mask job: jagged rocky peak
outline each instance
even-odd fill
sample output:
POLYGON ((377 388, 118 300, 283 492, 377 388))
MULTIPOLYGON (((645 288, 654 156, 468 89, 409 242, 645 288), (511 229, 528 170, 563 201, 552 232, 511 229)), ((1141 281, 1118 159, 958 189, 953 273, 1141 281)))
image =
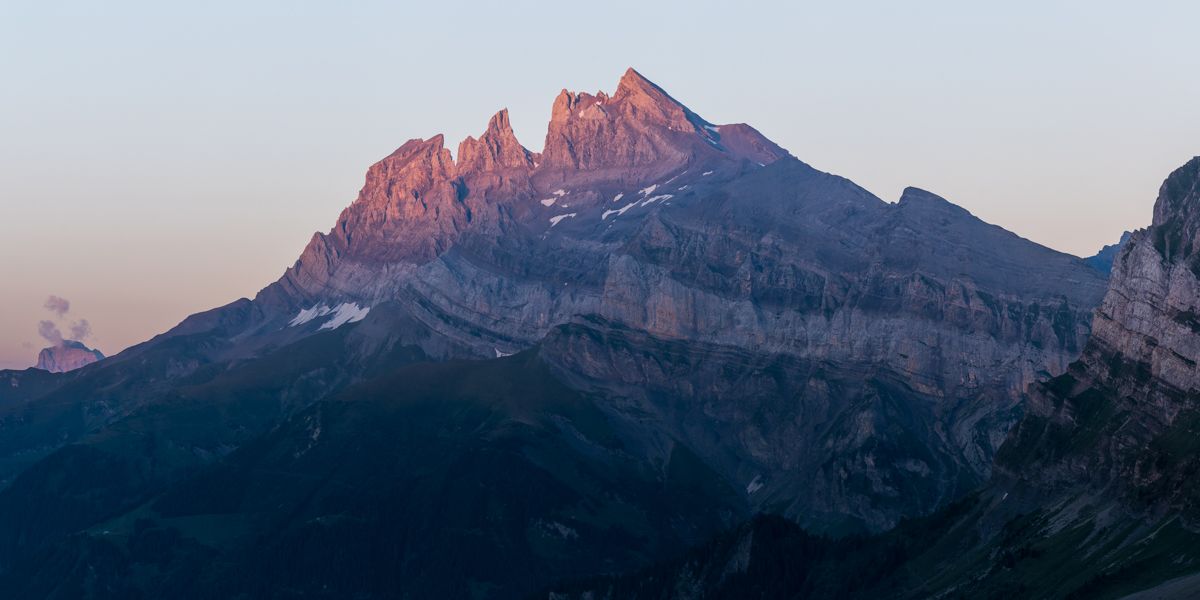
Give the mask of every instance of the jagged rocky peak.
POLYGON ((444 146, 443 136, 439 134, 427 139, 411 139, 387 157, 371 166, 356 200, 343 211, 333 229, 327 234, 315 234, 298 261, 284 276, 288 283, 303 288, 326 283, 339 257, 353 256, 362 261, 383 262, 429 260, 446 248, 449 236, 463 228, 468 220, 466 207, 460 201, 460 185, 455 179, 456 167, 450 152, 444 146))
POLYGON ((652 82, 630 67, 622 77, 613 98, 614 102, 627 102, 631 108, 639 112, 641 118, 647 121, 657 122, 673 130, 686 131, 693 128, 702 134, 704 126, 712 124, 705 121, 652 82))
POLYGON ((745 159, 765 164, 788 155, 785 151, 748 126, 733 125, 729 132, 705 120, 630 67, 625 73, 611 97, 600 91, 596 94, 574 93, 564 89, 555 100, 541 162, 548 168, 586 169, 636 168, 640 171, 659 174, 690 164, 726 159, 745 159))
POLYGON ((356 200, 344 210, 330 233, 315 235, 298 260, 280 282, 280 290, 307 309, 313 301, 351 301, 391 295, 403 271, 394 269, 386 281, 370 271, 385 265, 423 265, 451 247, 466 232, 497 231, 516 222, 547 228, 546 204, 533 202, 574 193, 570 200, 572 215, 589 208, 602 215, 599 202, 672 180, 679 189, 701 178, 709 184, 788 156, 787 152, 746 125, 712 126, 633 69, 628 70, 613 95, 564 92, 555 100, 544 152, 536 155, 522 146, 514 134, 507 109, 495 113, 482 135, 461 141, 456 162, 440 136, 410 140, 370 168, 356 200))
POLYGON ((449 151, 444 146, 444 137, 440 133, 428 139, 413 139, 406 142, 388 156, 369 167, 363 186, 354 204, 372 204, 384 206, 400 192, 418 200, 438 184, 452 178, 455 171, 454 161, 449 151))
POLYGON ((519 143, 511 127, 507 109, 502 109, 492 117, 485 132, 477 139, 469 136, 460 143, 458 151, 456 169, 461 174, 476 172, 487 172, 508 169, 532 168, 533 164, 533 155, 519 143))
POLYGON ((103 359, 104 355, 100 351, 89 348, 81 342, 70 340, 64 340, 59 344, 45 348, 39 353, 36 368, 56 373, 66 372, 75 370, 103 359))

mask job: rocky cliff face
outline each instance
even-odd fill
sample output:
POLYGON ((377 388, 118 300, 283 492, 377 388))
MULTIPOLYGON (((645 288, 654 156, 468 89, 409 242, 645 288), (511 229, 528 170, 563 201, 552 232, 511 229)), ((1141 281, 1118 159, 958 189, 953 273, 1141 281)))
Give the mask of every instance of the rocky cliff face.
POLYGON ((363 309, 389 300, 403 303, 421 323, 473 357, 493 357, 531 348, 560 325, 594 316, 602 345, 613 328, 638 332, 640 348, 626 354, 576 344, 552 346, 564 352, 551 360, 582 387, 627 398, 615 410, 649 411, 711 460, 759 507, 784 507, 788 514, 839 530, 887 528, 901 515, 923 513, 983 480, 1004 434, 1018 415, 1023 390, 1038 377, 1065 370, 1088 336, 1090 312, 1103 294, 1104 278, 1075 258, 1051 251, 983 222, 934 194, 910 188, 895 205, 884 202, 845 179, 814 170, 745 125, 713 125, 631 69, 612 95, 563 92, 555 99, 543 153, 531 153, 519 145, 502 110, 482 135, 462 141, 454 163, 439 137, 409 142, 369 170, 363 190, 328 234, 317 234, 294 266, 255 300, 266 316, 261 330, 285 329, 307 311, 348 304, 363 309), (729 358, 728 371, 744 378, 767 378, 766 365, 781 365, 811 375, 767 385, 765 397, 724 396, 690 378, 718 381, 693 355, 675 372, 660 368, 654 351, 669 340, 729 358))
POLYGON ((560 586, 549 598, 734 597, 747 594, 768 597, 983 597, 1118 598, 1150 588, 1141 598, 1186 598, 1194 596, 1200 561, 1200 399, 1200 327, 1195 316, 1200 310, 1200 160, 1198 156, 1171 174, 1160 188, 1151 228, 1130 233, 1114 263, 1110 287, 1093 320, 1093 333, 1079 359, 1064 373, 1033 385, 1025 414, 999 450, 992 480, 969 498, 926 519, 908 522, 886 534, 852 542, 820 540, 788 523, 758 520, 675 559, 633 575, 560 586))
POLYGON ((288 309, 333 297, 373 304, 399 295, 413 277, 413 269, 433 261, 470 236, 540 236, 563 219, 576 218, 582 208, 596 215, 656 196, 636 192, 653 181, 691 173, 692 178, 717 175, 713 180, 726 180, 750 165, 768 164, 788 154, 746 125, 730 126, 727 144, 722 144, 721 128, 707 123, 632 69, 624 75, 615 94, 574 94, 565 90, 555 101, 544 150, 540 155, 526 150, 515 138, 505 110, 496 114, 480 138, 461 141, 456 163, 439 135, 426 140, 412 140, 369 169, 360 197, 343 212, 332 232, 315 236, 294 266, 259 298, 266 302, 282 302, 288 309), (627 201, 608 205, 618 193, 627 201))
POLYGON ((75 370, 103 359, 104 355, 99 351, 88 348, 82 343, 72 340, 64 340, 61 344, 45 348, 40 351, 37 364, 35 368, 44 370, 54 373, 61 373, 75 370))
POLYGON ((951 502, 985 479, 1004 434, 1020 415, 1027 384, 1063 370, 1084 346, 1106 280, 1094 268, 987 224, 932 193, 910 188, 896 204, 797 160, 748 126, 710 124, 631 69, 613 94, 560 94, 541 154, 520 147, 503 110, 452 159, 441 136, 411 141, 369 169, 363 189, 328 233, 316 235, 293 267, 256 297, 190 317, 173 330, 98 366, 45 383, 48 392, 0 392, 0 591, 14 597, 103 591, 113 597, 184 590, 200 596, 261 595, 300 574, 303 589, 344 596, 487 594, 518 597, 554 580, 648 563, 757 512, 777 513, 828 534, 876 531, 951 502), (236 539, 207 537, 190 524, 205 518, 236 539), (469 562, 452 560, 467 543, 481 553, 469 562))
POLYGON ((1152 227, 1132 233, 1114 264, 1109 290, 1093 321, 1093 335, 1080 359, 1067 373, 1038 388, 1029 405, 1029 416, 1015 432, 1001 464, 1012 478, 1036 485, 1072 486, 1086 483, 1117 488, 1127 500, 1143 497, 1156 505, 1192 510, 1197 490, 1189 482, 1196 458, 1192 432, 1199 416, 1195 402, 1200 386, 1200 279, 1200 246, 1196 245, 1200 221, 1200 159, 1194 159, 1171 174, 1161 188, 1155 207, 1152 227), (1030 473, 1029 460, 1038 466, 1030 473))

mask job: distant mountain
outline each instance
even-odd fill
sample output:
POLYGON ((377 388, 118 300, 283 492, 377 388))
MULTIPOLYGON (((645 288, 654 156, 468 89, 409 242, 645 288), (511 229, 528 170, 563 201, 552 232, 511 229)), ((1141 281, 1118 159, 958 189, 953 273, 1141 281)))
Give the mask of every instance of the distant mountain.
POLYGON ((56 373, 71 371, 104 359, 104 355, 98 350, 91 349, 82 343, 74 340, 63 340, 60 344, 45 348, 40 351, 36 368, 56 373))
POLYGON ((1096 255, 1084 259, 1086 263, 1100 271, 1107 274, 1111 272, 1113 264, 1121 249, 1133 233, 1126 230, 1122 235, 1119 241, 1115 244, 1106 245, 1099 250, 1096 255))
POLYGON ((951 506, 990 479, 997 451, 1024 410, 1029 385, 1063 373, 1085 346, 1107 280, 1081 260, 1026 241, 929 192, 909 187, 897 203, 886 203, 855 184, 804 164, 746 124, 713 125, 631 69, 612 95, 563 92, 555 99, 542 153, 522 148, 501 110, 480 137, 463 140, 454 161, 440 136, 408 142, 368 170, 364 187, 328 233, 314 235, 296 263, 255 297, 189 317, 172 330, 90 368, 45 379, 42 371, 5 372, 0 398, 0 597, 395 597, 520 597, 564 580, 634 571, 670 558, 765 511, 814 539, 866 535, 951 506))

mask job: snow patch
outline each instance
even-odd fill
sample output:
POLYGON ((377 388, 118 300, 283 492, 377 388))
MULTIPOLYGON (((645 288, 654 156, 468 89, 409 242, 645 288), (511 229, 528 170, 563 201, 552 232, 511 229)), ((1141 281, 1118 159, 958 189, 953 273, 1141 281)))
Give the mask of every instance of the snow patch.
POLYGON ((746 490, 747 494, 752 494, 760 489, 765 486, 761 481, 761 476, 756 475, 751 482, 747 485, 746 490))
POLYGON ((604 211, 602 215, 602 220, 606 220, 609 215, 615 214, 618 216, 623 215, 627 211, 640 203, 636 201, 626 205, 620 209, 604 211))
POLYGON ((702 176, 707 176, 711 175, 714 171, 709 170, 711 171, 702 172, 702 176))
POLYGON ((322 330, 329 329, 335 329, 345 324, 357 322, 366 317, 370 310, 370 307, 360 307, 355 303, 344 303, 333 309, 333 316, 318 329, 322 330))
POLYGON ((325 316, 330 314, 334 310, 323 304, 319 304, 307 309, 303 309, 289 322, 289 326, 297 326, 311 321, 316 318, 325 316))
POLYGON ((505 357, 510 356, 513 354, 500 351, 498 348, 493 348, 496 358, 501 358, 505 357))
POLYGON ((709 124, 705 124, 704 127, 706 129, 713 132, 719 132, 720 128, 721 127, 711 125, 709 124))
POLYGON ((657 201, 668 200, 674 196, 670 194, 664 194, 651 197, 641 202, 641 206, 645 206, 657 201))
POLYGON ((556 534, 565 540, 569 540, 578 538, 578 534, 575 529, 561 523, 554 521, 556 522, 541 522, 542 527, 548 532, 556 534))
POLYGON ((549 199, 544 199, 539 202, 544 206, 549 207, 553 205, 554 205, 557 200, 557 198, 547 198, 549 199))
POLYGON ((568 194, 569 193, 562 189, 557 190, 552 193, 556 196, 561 197, 568 194))
POLYGON ((571 218, 575 217, 577 213, 568 213, 566 214, 560 215, 550 218, 551 227, 553 227, 566 218, 571 218))
POLYGON ((657 184, 654 184, 642 189, 639 193, 644 196, 647 196, 652 193, 657 189, 658 185, 657 184))
POLYGON ((615 202, 619 201, 624 195, 623 193, 618 193, 613 199, 612 201, 615 202))

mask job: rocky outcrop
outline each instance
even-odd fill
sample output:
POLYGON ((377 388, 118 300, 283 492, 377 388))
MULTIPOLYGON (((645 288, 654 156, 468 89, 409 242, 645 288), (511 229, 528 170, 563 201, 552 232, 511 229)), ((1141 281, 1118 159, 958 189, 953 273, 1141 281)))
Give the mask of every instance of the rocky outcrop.
POLYGON ((35 368, 44 370, 54 373, 61 373, 75 370, 103 359, 104 355, 100 351, 91 349, 80 342, 72 340, 64 340, 61 344, 45 348, 39 352, 37 364, 35 368))
POLYGON ((787 155, 784 151, 746 126, 737 126, 736 143, 730 148, 722 144, 722 128, 704 120, 633 69, 629 69, 622 78, 615 93, 611 97, 601 91, 594 95, 563 90, 555 100, 541 161, 547 169, 596 171, 627 181, 663 176, 691 164, 698 167, 730 155, 768 163, 787 155), (758 147, 746 138, 758 139, 758 147))
POLYGON ((1109 289, 1093 320, 1093 334, 1082 356, 1067 373, 1038 387, 1029 404, 1029 415, 1014 432, 999 463, 1006 475, 1036 488, 1104 487, 1121 492, 1115 496, 1145 507, 1144 499, 1161 508, 1174 508, 1193 513, 1200 504, 1200 489, 1190 483, 1200 445, 1194 441, 1193 429, 1200 420, 1200 408, 1194 402, 1200 390, 1200 252, 1200 161, 1197 157, 1171 174, 1160 188, 1151 227, 1131 234, 1113 267, 1109 289))
POLYGON ((459 145, 456 171, 462 173, 482 173, 500 171, 510 169, 529 169, 534 165, 531 153, 518 143, 509 121, 508 112, 505 108, 492 117, 485 132, 478 140, 472 137, 465 138, 459 145))

